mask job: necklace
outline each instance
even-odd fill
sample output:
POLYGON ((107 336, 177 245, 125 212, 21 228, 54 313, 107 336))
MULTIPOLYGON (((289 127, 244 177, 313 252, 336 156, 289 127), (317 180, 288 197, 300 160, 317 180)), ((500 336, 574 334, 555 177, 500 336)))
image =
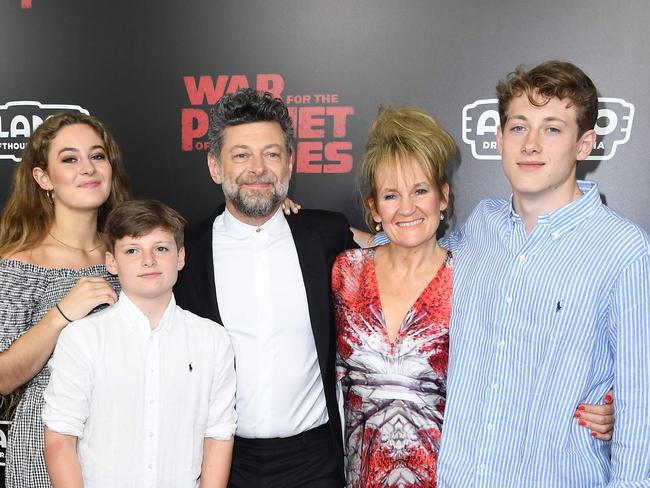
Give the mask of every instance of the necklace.
POLYGON ((48 233, 55 241, 68 248, 82 252, 86 253, 90 253, 96 250, 102 246, 103 244, 99 235, 99 233, 97 233, 97 237, 100 241, 100 244, 99 244, 93 248, 88 250, 76 247, 68 244, 62 241, 55 237, 52 233, 48 231, 48 233))

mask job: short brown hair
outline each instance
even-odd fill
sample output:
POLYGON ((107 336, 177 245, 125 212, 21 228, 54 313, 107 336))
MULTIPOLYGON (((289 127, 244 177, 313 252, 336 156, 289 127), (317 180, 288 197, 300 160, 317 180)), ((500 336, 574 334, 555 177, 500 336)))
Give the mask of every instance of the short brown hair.
MULTIPOLYGON (((369 229, 374 232, 374 225, 369 200, 377 201, 377 187, 376 176, 381 169, 388 167, 395 167, 397 160, 404 161, 412 158, 417 161, 432 185, 436 187, 440 195, 444 198, 443 187, 449 182, 447 162, 458 150, 451 135, 440 126, 430 114, 416 107, 387 107, 381 109, 370 129, 361 170, 361 187, 365 221, 369 229)), ((452 196, 450 192, 445 213, 450 216, 452 196)))
POLYGON ((578 137, 582 136, 585 132, 594 128, 598 115, 598 93, 593 81, 577 66, 569 62, 557 60, 551 60, 542 63, 530 69, 520 66, 505 79, 499 81, 496 87, 501 128, 503 128, 507 120, 506 114, 512 99, 525 93, 531 104, 538 106, 544 106, 553 97, 561 100, 568 99, 571 105, 575 106, 577 110, 578 137), (538 94, 542 97, 542 102, 537 98, 538 94))
POLYGON ((106 243, 107 251, 113 253, 116 241, 128 236, 140 237, 157 228, 161 228, 173 234, 176 245, 179 249, 183 246, 184 236, 185 219, 176 211, 158 200, 148 199, 132 200, 123 202, 110 212, 106 224, 106 243))

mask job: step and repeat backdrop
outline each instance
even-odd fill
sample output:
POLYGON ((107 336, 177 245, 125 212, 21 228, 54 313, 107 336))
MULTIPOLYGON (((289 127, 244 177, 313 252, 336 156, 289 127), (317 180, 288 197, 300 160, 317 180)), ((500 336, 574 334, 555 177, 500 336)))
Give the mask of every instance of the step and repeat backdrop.
MULTIPOLYGON (((376 0, 215 0, 169 1, 5 0, 0 5, 0 205, 4 205, 10 188, 10 178, 30 134, 46 117, 64 109, 94 114, 107 124, 120 144, 136 196, 157 197, 181 211, 190 221, 207 215, 222 202, 221 190, 211 181, 206 166, 208 109, 221 96, 244 86, 267 90, 286 100, 294 120, 297 138, 291 196, 304 206, 343 211, 353 225, 363 227, 356 176, 370 123, 381 105, 417 105, 430 111, 455 136, 460 152, 452 163, 456 218, 451 225, 458 225, 482 197, 510 195, 508 184, 503 176, 494 141, 498 119, 494 86, 519 64, 535 64, 550 58, 566 59, 582 67, 593 79, 601 94, 597 142, 589 159, 579 164, 580 177, 598 181, 605 203, 650 230, 650 165, 645 143, 650 133, 650 57, 646 43, 650 6, 645 0, 618 2, 595 0, 524 2, 517 0, 430 0, 408 1, 376 0)), ((0 424, 0 472, 4 463, 7 424, 0 424)))

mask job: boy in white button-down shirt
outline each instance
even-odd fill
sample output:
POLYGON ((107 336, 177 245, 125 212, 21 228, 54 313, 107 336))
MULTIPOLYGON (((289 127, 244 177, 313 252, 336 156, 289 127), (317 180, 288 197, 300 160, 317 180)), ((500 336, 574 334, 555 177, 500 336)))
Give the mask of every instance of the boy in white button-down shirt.
POLYGON ((234 432, 236 427, 234 358, 228 335, 222 327, 176 306, 172 290, 184 261, 183 235, 184 221, 178 213, 160 202, 146 200, 126 202, 115 209, 108 218, 106 264, 108 271, 118 275, 122 289, 119 301, 113 306, 70 324, 60 335, 50 366, 52 373, 45 395, 43 418, 45 425, 45 459, 53 487, 119 488, 168 487, 226 487, 230 468, 234 432))

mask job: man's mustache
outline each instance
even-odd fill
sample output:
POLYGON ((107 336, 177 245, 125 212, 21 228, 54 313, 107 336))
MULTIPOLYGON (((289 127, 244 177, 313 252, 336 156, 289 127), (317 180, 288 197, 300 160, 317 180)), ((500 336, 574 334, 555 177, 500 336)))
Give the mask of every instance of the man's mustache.
POLYGON ((242 184, 256 184, 260 183, 265 184, 274 184, 277 182, 277 178, 270 176, 265 176, 261 177, 252 177, 254 178, 246 177, 241 177, 237 179, 237 183, 241 185, 242 184))

